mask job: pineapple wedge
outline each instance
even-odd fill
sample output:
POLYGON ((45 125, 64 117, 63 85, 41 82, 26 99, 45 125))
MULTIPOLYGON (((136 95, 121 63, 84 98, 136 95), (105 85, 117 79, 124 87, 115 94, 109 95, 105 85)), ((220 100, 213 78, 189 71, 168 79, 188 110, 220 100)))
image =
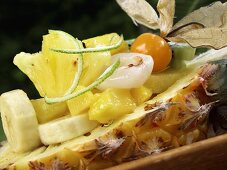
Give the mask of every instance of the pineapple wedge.
POLYGON ((217 60, 223 58, 227 58, 227 48, 216 51, 209 51, 201 59, 197 59, 199 64, 192 64, 190 73, 179 80, 166 91, 156 96, 156 97, 140 106, 132 113, 124 116, 120 119, 115 121, 107 126, 101 126, 92 131, 88 134, 63 143, 57 146, 49 146, 46 150, 41 153, 19 159, 12 164, 8 164, 8 168, 13 168, 25 170, 31 168, 36 169, 43 168, 50 169, 56 167, 60 169, 67 168, 76 168, 99 169, 135 159, 138 159, 157 152, 187 144, 203 139, 207 129, 206 119, 209 111, 212 105, 212 98, 206 95, 206 91, 203 83, 215 76, 219 69, 219 65, 203 64, 209 61, 210 54, 215 55, 217 60), (173 113, 170 109, 174 109, 177 113, 179 121, 174 121, 173 119, 169 119, 173 113), (195 100, 191 95, 195 91, 197 95, 195 100), (73 160, 70 158, 74 156, 73 160))
POLYGON ((101 123, 107 123, 118 118, 120 118, 119 117, 132 112, 135 108, 136 107, 136 103, 134 102, 129 90, 121 89, 114 89, 110 88, 101 93, 97 100, 90 106, 89 115, 89 119, 92 120, 96 120, 101 123))
POLYGON ((142 87, 132 89, 131 92, 132 97, 133 97, 136 102, 137 105, 139 105, 143 103, 148 100, 150 100, 148 99, 152 96, 152 92, 151 89, 148 88, 144 86, 140 86, 142 87))
MULTIPOLYGON (((67 101, 67 105, 69 109, 71 115, 77 115, 83 113, 88 110, 91 104, 94 100, 94 96, 92 92, 90 91, 86 92, 86 93, 82 95, 67 101)), ((80 86, 79 85, 75 91, 83 88, 85 87, 80 86)))
POLYGON ((42 49, 42 53, 48 60, 50 69, 52 70, 54 78, 55 78, 55 96, 50 96, 47 92, 46 94, 47 96, 54 97, 63 95, 71 85, 75 75, 77 68, 77 61, 78 55, 64 54, 55 52, 50 50, 52 48, 59 48, 76 49, 80 49, 79 45, 71 35, 66 33, 62 31, 59 31, 49 30, 49 34, 43 36, 42 49))
POLYGON ((39 98, 41 99, 31 100, 31 102, 35 110, 37 119, 40 125, 41 124, 42 124, 50 121, 57 118, 67 115, 69 111, 68 112, 68 108, 66 102, 58 103, 50 105, 46 103, 44 99, 43 98, 39 98))
MULTIPOLYGON (((85 44, 85 46, 90 48, 91 47, 104 46, 108 46, 116 43, 120 40, 120 36, 116 33, 109 33, 111 34, 106 34, 104 35, 91 38, 84 40, 83 41, 85 44)), ((113 55, 117 53, 125 52, 129 51, 129 49, 128 44, 124 41, 121 46, 116 49, 111 50, 111 55, 113 55)))
MULTIPOLYGON (((64 95, 69 88, 72 84, 75 75, 77 70, 77 64, 78 54, 66 54, 55 52, 49 49, 56 48, 79 49, 78 43, 82 43, 80 41, 76 42, 74 38, 70 35, 62 31, 56 31, 50 30, 48 35, 43 36, 42 51, 38 53, 32 54, 22 52, 16 55, 14 59, 14 64, 23 72, 27 75, 34 84, 40 95, 40 96, 57 97, 64 95)), ((80 79, 79 85, 83 86, 87 86, 97 79, 104 71, 108 67, 110 63, 111 55, 109 51, 105 52, 93 53, 87 53, 83 55, 84 61, 83 72, 80 79)), ((98 44, 95 45, 98 46, 98 44)))
POLYGON ((32 54, 21 52, 15 56, 14 61, 13 61, 16 66, 18 66, 19 69, 27 75, 34 84, 40 95, 43 96, 46 94, 47 94, 50 96, 55 96, 55 78, 51 69, 49 65, 48 59, 44 57, 42 53, 41 52, 39 53, 32 54))
POLYGON ((57 97, 63 95, 66 91, 71 85, 75 74, 77 69, 77 63, 76 65, 78 55, 61 54, 51 51, 50 48, 60 48, 77 49, 78 45, 73 37, 68 34, 61 31, 49 31, 49 34, 45 35, 43 38, 42 50, 40 53, 32 54, 25 53, 21 53, 15 56, 14 60, 14 64, 23 72, 29 77, 36 87, 38 91, 42 97, 46 95, 49 97, 57 97))

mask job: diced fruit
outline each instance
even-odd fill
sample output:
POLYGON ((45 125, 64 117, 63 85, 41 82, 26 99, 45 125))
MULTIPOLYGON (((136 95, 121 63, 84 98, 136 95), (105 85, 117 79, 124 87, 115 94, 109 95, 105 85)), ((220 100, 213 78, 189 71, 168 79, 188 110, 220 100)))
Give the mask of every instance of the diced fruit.
POLYGON ((42 124, 47 122, 58 118, 64 116, 68 114, 68 110, 66 102, 64 102, 53 104, 47 104, 43 98, 40 99, 32 100, 31 101, 33 106, 35 110, 37 118, 39 123, 42 124))
MULTIPOLYGON (((76 115, 81 113, 89 109, 90 106, 94 99, 93 99, 94 97, 93 93, 90 91, 87 92, 82 95, 67 101, 67 104, 71 115, 76 115)), ((79 90, 80 90, 84 87, 80 86, 78 87, 77 87, 76 91, 79 90)))
POLYGON ((167 42, 161 37, 157 35, 150 33, 144 33, 142 34, 136 38, 131 47, 131 52, 133 52, 145 54, 149 55, 153 58, 154 62, 153 72, 158 72, 163 70, 166 69, 170 62, 172 57, 172 52, 171 48, 167 42))
POLYGON ((100 52, 98 53, 89 53, 83 54, 84 58, 84 69, 82 75, 80 79, 79 85, 83 86, 87 86, 89 85, 97 79, 105 70, 110 64, 110 61, 111 57, 110 52, 100 52))
MULTIPOLYGON (((107 34, 100 36, 99 36, 92 38, 84 40, 82 41, 84 42, 86 47, 89 48, 97 47, 102 46, 107 46, 112 45, 116 43, 120 40, 120 36, 116 33, 109 33, 111 34, 107 34)), ((122 52, 127 52, 128 50, 128 44, 124 41, 121 46, 116 49, 111 50, 111 55, 122 52)))
POLYGON ((17 89, 17 90, 10 91, 2 94, 0 97, 0 106, 2 122, 3 127, 7 140, 9 143, 11 147, 14 152, 27 152, 36 148, 41 144, 39 135, 38 130, 38 122, 36 116, 35 111, 26 93, 21 90, 17 89))
POLYGON ((151 89, 148 88, 144 86, 140 86, 142 87, 136 88, 131 90, 131 94, 132 96, 135 100, 137 104, 137 105, 141 104, 146 101, 152 96, 152 92, 151 89))
POLYGON ((89 118, 92 120, 96 120, 100 122, 101 123, 107 123, 112 120, 117 119, 122 116, 126 114, 133 112, 136 106, 136 105, 134 102, 129 90, 117 89, 107 89, 107 90, 103 92, 95 103, 90 107, 89 114, 89 118))
POLYGON ((55 144, 63 142, 79 136, 81 136, 86 133, 91 132, 94 128, 98 126, 98 125, 97 121, 93 121, 88 119, 88 114, 80 114, 82 115, 72 116, 66 116, 49 122, 44 124, 39 125, 39 132, 42 143, 46 145, 55 144))
POLYGON ((189 44, 183 44, 180 43, 172 45, 173 54, 173 58, 171 62, 170 66, 174 68, 181 68, 186 66, 186 62, 193 59, 195 55, 196 49, 197 48, 194 48, 188 45, 189 44))

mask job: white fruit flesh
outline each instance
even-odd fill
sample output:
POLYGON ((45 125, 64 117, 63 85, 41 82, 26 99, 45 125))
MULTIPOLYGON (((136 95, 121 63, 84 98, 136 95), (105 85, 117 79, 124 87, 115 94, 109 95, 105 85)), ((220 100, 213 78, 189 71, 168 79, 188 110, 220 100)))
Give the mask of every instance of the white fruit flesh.
POLYGON ((0 99, 1 113, 3 128, 8 141, 14 152, 24 152, 32 150, 36 148, 41 144, 40 141, 38 130, 38 124, 35 112, 33 107, 29 99, 26 94, 21 90, 12 90, 14 91, 7 92, 2 94, 0 99))
POLYGON ((88 132, 89 132, 99 125, 98 124, 96 121, 92 121, 88 119, 88 115, 86 114, 81 114, 83 115, 73 116, 68 116, 49 122, 45 124, 39 125, 39 131, 41 140, 43 144, 47 145, 60 143, 68 140, 82 135, 88 132))

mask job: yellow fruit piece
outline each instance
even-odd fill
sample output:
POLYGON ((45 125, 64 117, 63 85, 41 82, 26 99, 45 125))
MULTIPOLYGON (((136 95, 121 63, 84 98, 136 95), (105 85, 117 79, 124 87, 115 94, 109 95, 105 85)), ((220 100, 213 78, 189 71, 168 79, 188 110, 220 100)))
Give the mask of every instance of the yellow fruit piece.
POLYGON ((111 57, 110 52, 98 52, 94 53, 89 53, 83 54, 84 58, 84 67, 82 75, 80 79, 79 85, 83 86, 87 86, 89 85, 97 79, 105 70, 110 64, 111 57))
MULTIPOLYGON (((82 41, 84 42, 86 47, 89 48, 91 48, 101 46, 107 46, 115 44, 120 41, 120 36, 116 33, 109 33, 111 34, 106 34, 104 35, 91 38, 84 40, 82 41)), ((120 47, 119 47, 110 51, 111 53, 111 55, 122 52, 127 52, 129 50, 128 45, 124 40, 122 44, 120 47)))
MULTIPOLYGON (((90 106, 93 101, 94 96, 92 92, 90 91, 87 92, 82 95, 67 101, 67 104, 71 115, 77 115, 89 109, 90 106)), ((82 86, 78 86, 80 87, 77 87, 76 91, 84 88, 82 86)))
POLYGON ((45 123, 58 118, 64 116, 68 114, 68 110, 66 102, 59 103, 53 104, 47 104, 43 98, 39 99, 33 100, 31 100, 33 106, 35 110, 38 121, 41 124, 45 123))
POLYGON ((49 97, 54 97, 61 96, 68 90, 71 85, 75 75, 77 68, 77 59, 79 55, 80 54, 67 54, 55 52, 49 49, 52 49, 50 48, 71 49, 78 49, 80 48, 74 38, 70 35, 62 31, 55 31, 51 30, 50 29, 49 34, 43 36, 42 48, 42 52, 44 56, 48 59, 49 65, 52 71, 55 78, 55 92, 56 92, 55 96, 51 96, 47 93, 46 95, 49 97))
POLYGON ((92 120, 96 120, 100 122, 101 123, 107 123, 112 120, 116 119, 126 114, 133 112, 136 106, 135 102, 134 102, 129 90, 121 89, 108 89, 102 93, 96 102, 92 105, 91 106, 89 112, 89 119, 92 120))
POLYGON ((144 85, 146 87, 150 89, 151 89, 154 94, 158 94, 164 92, 166 90, 179 79, 186 75, 191 71, 187 69, 178 70, 180 69, 167 69, 167 70, 157 73, 152 73, 151 75, 144 85))
POLYGON ((55 97, 62 96, 71 85, 75 74, 77 70, 77 61, 78 55, 75 55, 59 53, 49 50, 52 48, 58 48, 77 49, 79 48, 77 43, 73 37, 68 34, 61 31, 49 31, 49 34, 43 36, 42 52, 33 54, 22 53, 18 54, 14 59, 14 64, 18 66, 20 70, 26 74, 31 80, 34 84, 42 97, 46 95, 49 97, 55 97))
MULTIPOLYGON (((68 54, 56 52, 50 49, 77 49, 82 48, 81 41, 77 41, 70 35, 62 31, 56 31, 50 30, 48 35, 43 36, 42 52, 34 54, 19 53, 14 59, 14 64, 18 66, 31 80, 34 84, 42 97, 46 96, 51 97, 56 97, 63 96, 66 92, 71 86, 78 68, 77 59, 80 54, 68 54)), ((82 75, 81 75, 79 84, 83 86, 88 86, 98 78, 105 70, 110 64, 111 55, 109 51, 105 52, 83 54, 84 62, 82 75)))
POLYGON ((34 84, 40 95, 43 96, 46 94, 47 94, 50 96, 54 96, 55 92, 55 78, 51 69, 49 66, 49 64, 48 59, 44 57, 42 53, 38 53, 32 54, 21 52, 15 56, 13 63, 23 72, 27 75, 34 84))
POLYGON ((141 104, 146 101, 149 100, 149 99, 152 95, 152 93, 151 89, 146 88, 148 87, 142 86, 141 87, 132 89, 131 92, 132 97, 134 98, 137 104, 137 105, 141 104))

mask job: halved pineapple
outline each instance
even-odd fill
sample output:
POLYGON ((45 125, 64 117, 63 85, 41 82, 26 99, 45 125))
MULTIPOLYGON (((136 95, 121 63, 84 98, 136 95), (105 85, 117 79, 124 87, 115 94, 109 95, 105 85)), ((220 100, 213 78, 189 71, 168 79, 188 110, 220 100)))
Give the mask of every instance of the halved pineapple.
MULTIPOLYGON (((178 94, 190 95, 194 90, 199 94, 206 94, 202 87, 202 82, 197 80, 207 80, 211 74, 217 71, 215 66, 209 65, 200 70, 199 68, 195 68, 191 73, 177 82, 165 92, 157 96, 139 107, 132 113, 127 115, 107 126, 100 126, 85 136, 79 137, 66 142, 58 146, 53 146, 39 154, 16 161, 13 165, 9 165, 9 167, 16 167, 17 170, 23 169, 28 169, 32 167, 37 169, 41 166, 48 167, 58 166, 59 168, 66 164, 71 168, 87 167, 88 168, 93 169, 98 166, 98 169, 118 163, 140 158, 148 155, 185 144, 189 142, 188 135, 193 143, 194 142, 202 138, 199 126, 206 126, 206 121, 195 121, 190 123, 189 119, 198 118, 196 117, 200 112, 193 112, 191 108, 186 107, 180 103, 182 101, 181 97, 178 97, 178 94), (182 121, 172 123, 173 120, 169 120, 170 113, 172 115, 171 108, 175 108, 176 111, 182 109, 187 114, 191 115, 179 117, 182 121), (99 159, 103 159, 103 164, 99 164, 99 159), (75 156, 73 160, 71 158, 72 154, 75 156)), ((200 102, 200 107, 206 110, 201 110, 201 116, 204 117, 209 111, 209 107, 204 107, 210 103, 203 103, 203 107, 200 102)), ((197 99, 201 102, 201 95, 197 95, 197 99)), ((192 101, 192 103, 199 104, 196 102, 192 101)))
POLYGON ((92 131, 84 136, 79 137, 66 142, 58 146, 52 146, 43 152, 24 159, 20 159, 8 167, 16 167, 17 170, 24 169, 46 167, 53 168, 54 166, 60 168, 68 165, 69 168, 86 168, 94 169, 94 167, 100 169, 107 166, 111 166, 119 163, 136 159, 158 152, 175 147, 193 142, 203 138, 203 133, 199 132, 203 130, 206 131, 206 117, 212 105, 211 100, 203 100, 206 96, 206 92, 203 88, 203 82, 209 80, 211 76, 215 76, 215 74, 218 70, 216 65, 205 65, 203 68, 195 67, 190 74, 179 80, 165 92, 157 96, 139 107, 132 113, 124 116, 120 119, 107 126, 101 126, 92 131), (173 119, 169 119, 173 113, 171 109, 178 111, 181 110, 188 115, 184 116, 178 113, 180 121, 174 121, 173 119), (197 93, 196 98, 189 96, 195 92, 197 93), (75 155, 74 160, 70 159, 72 155, 75 155), (102 160, 102 164, 100 164, 100 160, 102 160), (183 104, 181 103, 183 98, 183 104), (190 102, 188 104, 188 98, 190 102))

